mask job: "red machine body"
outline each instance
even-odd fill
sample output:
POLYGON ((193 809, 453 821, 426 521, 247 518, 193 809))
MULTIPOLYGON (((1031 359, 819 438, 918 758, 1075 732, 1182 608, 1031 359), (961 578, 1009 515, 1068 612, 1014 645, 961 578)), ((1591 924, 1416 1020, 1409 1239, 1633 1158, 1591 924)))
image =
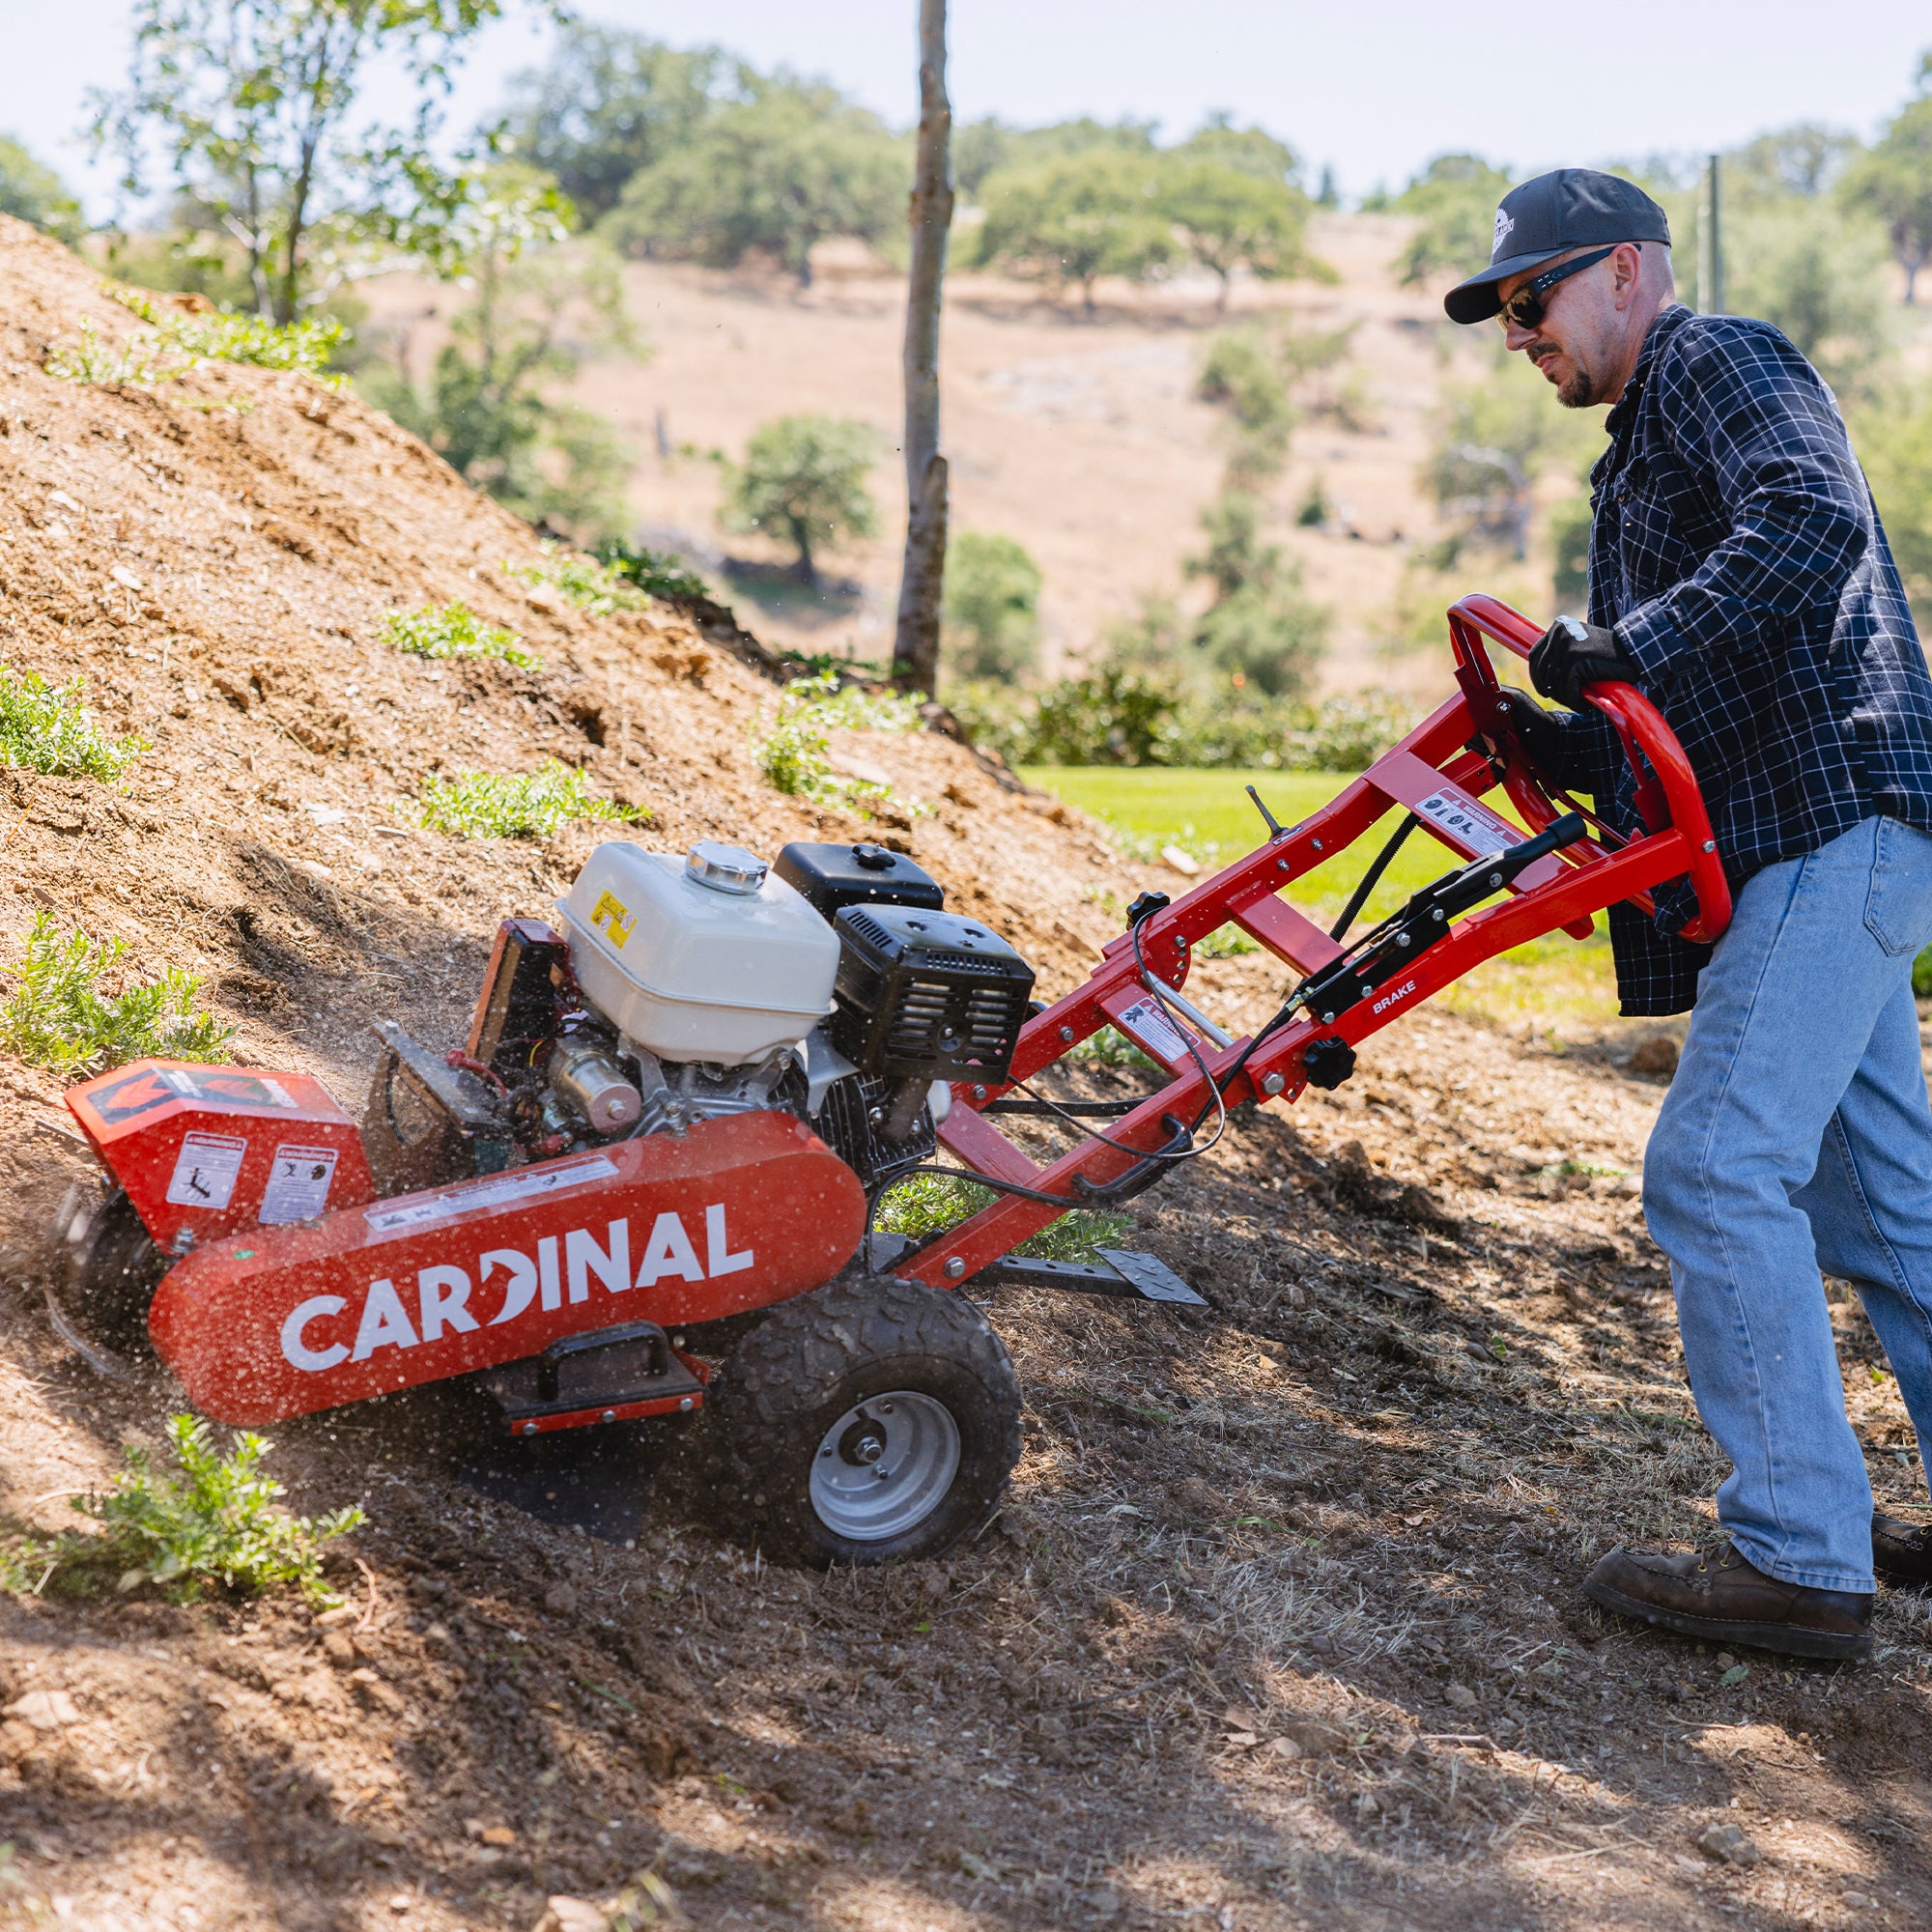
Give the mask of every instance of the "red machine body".
POLYGON ((360 1130, 319 1081, 302 1074, 145 1059, 70 1090, 65 1100, 103 1163, 113 1172, 158 1246, 170 1255, 244 1229, 278 1228, 374 1199, 360 1130))
POLYGON ((643 1320, 668 1327, 712 1321, 796 1295, 831 1278, 859 1246, 866 1206, 859 1179, 799 1121, 775 1112, 697 1123, 684 1137, 657 1136, 333 1212, 307 1226, 235 1236, 198 1247, 165 1275, 149 1316, 154 1345, 200 1408, 219 1421, 255 1426, 529 1357, 566 1337, 643 1320))

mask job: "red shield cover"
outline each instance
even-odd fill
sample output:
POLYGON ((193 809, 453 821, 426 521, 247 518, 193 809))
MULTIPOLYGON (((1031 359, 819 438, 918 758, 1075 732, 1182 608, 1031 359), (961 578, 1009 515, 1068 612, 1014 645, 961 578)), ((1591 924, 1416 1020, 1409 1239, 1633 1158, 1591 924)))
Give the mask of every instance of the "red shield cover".
POLYGON ((230 1424, 260 1425, 533 1355, 563 1336, 641 1319, 668 1326, 701 1322, 784 1299, 826 1282, 858 1248, 867 1209, 859 1179, 793 1116, 769 1111, 696 1124, 685 1136, 657 1135, 330 1214, 310 1225, 244 1234, 199 1248, 166 1274, 149 1314, 155 1345, 203 1412, 230 1424))

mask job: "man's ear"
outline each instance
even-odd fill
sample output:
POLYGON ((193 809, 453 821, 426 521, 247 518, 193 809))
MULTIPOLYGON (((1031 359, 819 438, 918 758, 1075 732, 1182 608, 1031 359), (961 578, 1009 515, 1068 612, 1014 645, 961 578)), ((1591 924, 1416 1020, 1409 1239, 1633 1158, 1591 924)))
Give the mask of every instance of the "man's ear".
POLYGON ((1628 308, 1635 299, 1641 283, 1642 256, 1638 244, 1627 243, 1618 244, 1610 258, 1613 274, 1613 293, 1615 307, 1620 311, 1628 308))

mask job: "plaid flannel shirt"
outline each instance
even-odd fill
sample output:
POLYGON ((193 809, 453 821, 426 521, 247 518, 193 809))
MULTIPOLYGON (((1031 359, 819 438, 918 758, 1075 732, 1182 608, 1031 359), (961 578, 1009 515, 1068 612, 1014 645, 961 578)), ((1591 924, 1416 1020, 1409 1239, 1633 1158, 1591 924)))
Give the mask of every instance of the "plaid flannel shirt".
MULTIPOLYGON (((1631 383, 1605 422, 1611 444, 1593 468, 1588 617, 1610 629, 1691 760, 1733 891, 1763 867, 1811 852, 1876 813, 1932 832, 1932 681, 1872 497, 1829 388, 1802 355, 1770 324, 1668 307, 1652 324, 1631 383)), ((1653 1015, 1688 1009, 1709 952, 1676 936, 1695 908, 1686 880, 1659 889, 1654 923, 1627 904, 1611 908, 1610 924, 1623 1012, 1653 1015)), ((1564 726, 1566 776, 1620 832, 1640 832, 1633 778, 1608 721, 1591 711, 1554 714, 1564 726)))

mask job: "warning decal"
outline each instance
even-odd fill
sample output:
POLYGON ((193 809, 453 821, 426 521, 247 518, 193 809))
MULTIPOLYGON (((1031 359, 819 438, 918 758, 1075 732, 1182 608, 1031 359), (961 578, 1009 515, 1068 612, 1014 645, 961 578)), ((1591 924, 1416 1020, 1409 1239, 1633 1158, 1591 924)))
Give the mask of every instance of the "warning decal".
POLYGON ((258 1219, 264 1225, 284 1225, 319 1215, 325 1211, 338 1152, 330 1147, 277 1146, 258 1219))
POLYGON ((165 1197, 167 1203, 213 1210, 228 1208, 248 1144, 247 1139, 192 1132, 185 1135, 165 1197))
POLYGON ((1169 1018, 1157 1000, 1150 996, 1125 1009, 1114 1023, 1156 1058, 1165 1062, 1179 1062, 1188 1058, 1188 1040, 1169 1018))
POLYGON ((602 1156, 591 1156, 565 1164, 474 1181, 456 1189, 394 1206, 366 1208, 365 1218, 372 1231, 386 1234, 445 1220, 483 1208, 495 1208, 618 1175, 617 1167, 602 1156))
POLYGON ((1490 856, 1520 842, 1524 835, 1459 790, 1442 786, 1411 808, 1418 817, 1435 825, 1474 857, 1490 856))

